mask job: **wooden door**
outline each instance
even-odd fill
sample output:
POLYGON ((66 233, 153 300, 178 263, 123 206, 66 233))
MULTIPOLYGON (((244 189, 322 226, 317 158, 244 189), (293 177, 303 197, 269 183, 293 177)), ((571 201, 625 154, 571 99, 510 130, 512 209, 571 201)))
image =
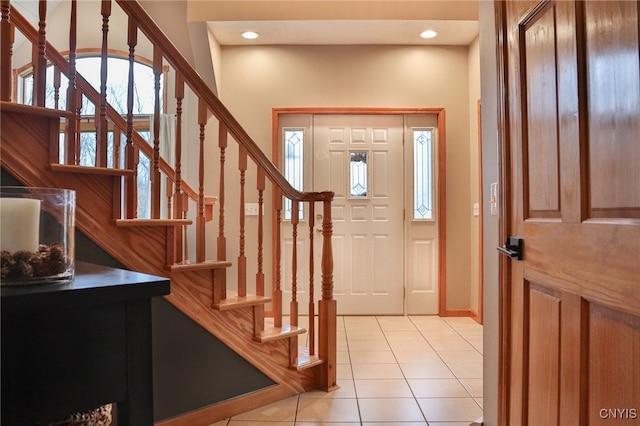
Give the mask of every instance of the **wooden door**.
POLYGON ((314 115, 314 188, 328 188, 336 194, 332 205, 334 269, 334 296, 338 303, 338 313, 344 315, 375 314, 404 314, 404 245, 403 212, 404 208, 403 161, 403 115, 314 115))
POLYGON ((640 95, 639 2, 635 1, 511 1, 495 3, 498 11, 502 87, 503 194, 506 203, 501 220, 503 234, 524 238, 523 260, 502 258, 501 319, 501 425, 585 425, 638 424, 640 420, 640 95))

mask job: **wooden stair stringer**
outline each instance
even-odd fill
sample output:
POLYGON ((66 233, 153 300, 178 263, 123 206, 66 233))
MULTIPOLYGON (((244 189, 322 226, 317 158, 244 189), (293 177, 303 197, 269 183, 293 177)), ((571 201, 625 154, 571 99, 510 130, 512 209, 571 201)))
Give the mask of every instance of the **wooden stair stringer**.
POLYGON ((303 371, 299 371, 289 368, 289 339, 278 340, 267 343, 258 343, 253 340, 253 307, 243 307, 226 311, 215 310, 211 306, 211 274, 204 271, 191 271, 187 273, 171 273, 171 294, 164 297, 173 305, 233 350, 276 383, 287 387, 296 393, 303 393, 315 387, 315 375, 312 369, 303 371))
POLYGON ((113 194, 116 189, 116 177, 102 174, 84 174, 80 180, 76 174, 53 172, 50 165, 48 139, 53 134, 57 135, 59 131, 59 118, 47 109, 4 103, 1 103, 0 125, 2 129, 0 143, 0 155, 2 166, 26 186, 62 188, 76 190, 76 226, 102 248, 130 270, 162 276, 169 276, 164 269, 166 240, 166 229, 159 227, 117 227, 113 220, 113 194))

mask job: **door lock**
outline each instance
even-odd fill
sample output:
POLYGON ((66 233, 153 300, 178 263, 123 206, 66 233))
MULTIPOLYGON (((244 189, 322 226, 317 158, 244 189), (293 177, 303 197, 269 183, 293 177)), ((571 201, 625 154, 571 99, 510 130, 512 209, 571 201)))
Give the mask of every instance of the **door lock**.
POLYGON ((523 239, 518 237, 508 237, 506 241, 504 246, 497 247, 497 250, 501 253, 518 260, 523 260, 523 239))

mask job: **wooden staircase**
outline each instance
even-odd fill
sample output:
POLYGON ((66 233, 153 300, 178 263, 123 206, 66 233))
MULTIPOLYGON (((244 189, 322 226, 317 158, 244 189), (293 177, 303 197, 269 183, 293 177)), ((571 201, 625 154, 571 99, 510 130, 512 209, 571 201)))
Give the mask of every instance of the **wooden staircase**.
MULTIPOLYGON (((76 190, 76 226, 130 270, 171 277, 171 293, 166 300, 277 383, 270 389, 167 420, 161 424, 208 424, 245 410, 312 389, 330 391, 336 388, 336 303, 333 299, 331 193, 299 192, 292 187, 136 1, 115 1, 127 17, 127 40, 130 66, 132 70, 138 38, 144 36, 153 46, 153 61, 156 78, 156 108, 153 121, 158 124, 160 91, 159 77, 163 64, 167 64, 175 87, 163 89, 172 100, 179 129, 176 133, 175 167, 159 155, 159 137, 149 143, 134 129, 132 107, 133 77, 130 73, 127 114, 119 113, 106 102, 106 83, 97 91, 75 69, 78 12, 76 1, 72 1, 69 22, 69 52, 63 56, 46 38, 46 2, 41 0, 38 30, 16 11, 7 0, 1 0, 2 49, 0 66, 1 154, 2 167, 27 186, 68 188, 76 190), (12 61, 14 49, 25 47, 13 45, 17 31, 32 45, 33 104, 24 106, 15 99, 16 78, 12 61), (182 178, 182 136, 180 127, 196 114, 199 138, 198 183, 191 185, 182 178), (96 166, 79 164, 81 120, 88 120, 79 107, 83 98, 95 106, 96 166), (137 165, 141 154, 151 159, 151 219, 137 218, 137 165), (298 203, 305 203, 310 241, 308 263, 298 261, 298 203), (245 181, 254 179, 259 208, 257 231, 247 232, 243 207, 250 194, 245 181), (292 258, 282 258, 283 196, 292 200, 292 258), (314 210, 317 202, 323 210, 321 263, 314 266, 314 210), (237 248, 231 253, 226 229, 231 220, 238 221, 237 248), (60 75, 69 80, 66 106, 57 105, 60 75), (217 128, 217 154, 206 154, 208 128, 217 128), (308 329, 300 326, 298 293, 310 299, 303 309, 309 317, 308 329), (218 172, 215 188, 205 185, 205 170, 218 172), (314 299, 314 275, 321 275, 322 299, 314 299), (56 93, 56 106, 45 108, 47 87, 56 93), (309 282, 299 284, 297 270, 308 267, 309 282), (107 150, 112 149, 114 158, 124 157, 123 164, 107 164, 107 150), (292 270, 292 283, 281 283, 282 268, 292 270), (239 208, 237 218, 225 214, 231 201, 239 208), (183 102, 186 91, 197 100, 195 109, 183 102), (232 179, 240 182, 239 188, 227 192, 224 184, 232 179), (238 170, 231 170, 225 164, 227 158, 237 158, 238 170), (46 66, 54 67, 54 82, 46 81, 46 66), (256 258, 247 255, 246 245, 255 243, 256 258), (237 282, 228 282, 232 266, 236 268, 237 282), (208 194, 217 194, 216 215, 208 194), (287 314, 282 300, 284 295, 290 295, 287 314), (215 255, 207 256, 207 246, 215 246, 215 255), (117 141, 111 149, 107 142, 110 136, 117 141), (248 280, 249 272, 255 272, 255 280, 248 280), (165 182, 166 192, 161 192, 161 182, 165 182)), ((103 21, 101 57, 103 78, 107 74, 108 32, 112 1, 98 2, 103 21)))

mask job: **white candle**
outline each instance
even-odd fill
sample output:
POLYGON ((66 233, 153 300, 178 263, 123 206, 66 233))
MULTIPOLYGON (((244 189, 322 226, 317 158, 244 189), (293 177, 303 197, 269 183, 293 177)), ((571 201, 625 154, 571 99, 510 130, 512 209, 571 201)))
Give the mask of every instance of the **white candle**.
POLYGON ((0 249, 12 253, 22 250, 26 250, 32 252, 37 252, 39 245, 40 201, 36 199, 16 198, 0 198, 0 249))

